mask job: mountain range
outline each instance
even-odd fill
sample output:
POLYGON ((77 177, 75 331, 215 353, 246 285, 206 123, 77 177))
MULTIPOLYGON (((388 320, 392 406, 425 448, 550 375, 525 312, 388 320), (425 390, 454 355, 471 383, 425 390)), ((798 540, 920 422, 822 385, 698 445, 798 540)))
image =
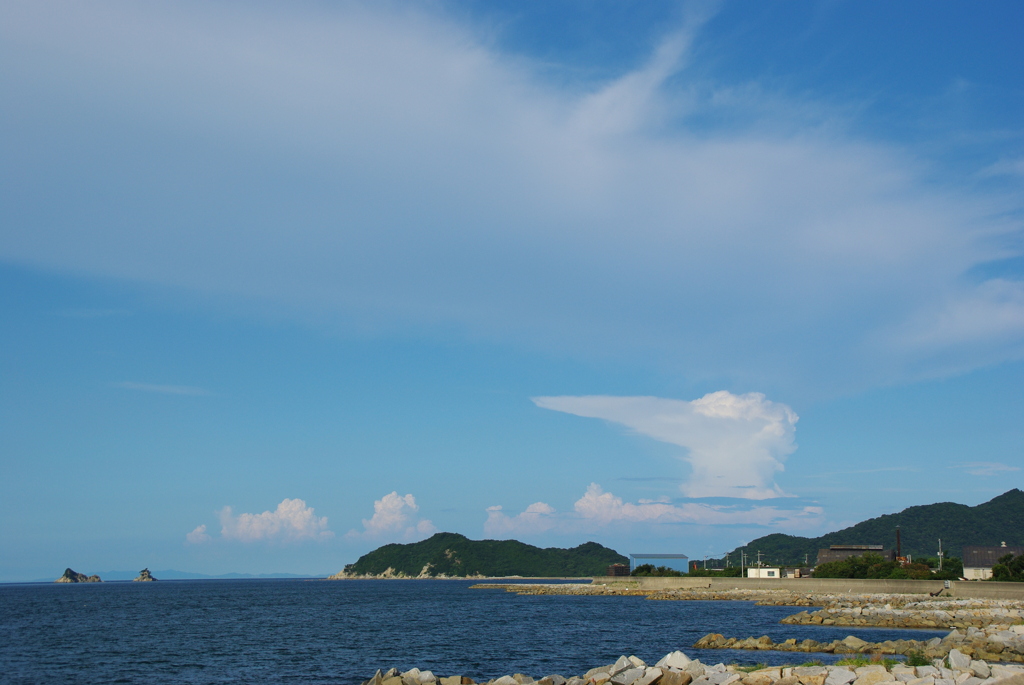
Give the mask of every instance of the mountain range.
POLYGON ((749 561, 757 560, 759 551, 761 561, 771 565, 814 565, 818 550, 832 545, 881 544, 886 549, 896 549, 896 530, 899 526, 902 554, 914 557, 936 557, 940 539, 945 556, 961 557, 964 546, 997 546, 1004 542, 1008 545, 1024 545, 1024 491, 1013 489, 986 502, 973 507, 949 502, 909 507, 899 512, 870 519, 844 529, 813 538, 779 534, 764 535, 729 553, 728 560, 731 565, 739 565, 741 551, 749 561))

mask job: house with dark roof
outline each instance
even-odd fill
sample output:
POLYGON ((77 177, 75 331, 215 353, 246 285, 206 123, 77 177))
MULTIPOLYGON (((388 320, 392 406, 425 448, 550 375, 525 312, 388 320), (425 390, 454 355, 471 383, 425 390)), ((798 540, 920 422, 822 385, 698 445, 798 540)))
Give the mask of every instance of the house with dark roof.
POLYGON ((841 561, 854 556, 862 556, 865 554, 871 554, 880 556, 887 561, 894 561, 896 556, 894 550, 887 550, 880 544, 857 544, 855 545, 833 545, 828 549, 820 549, 817 556, 817 565, 830 562, 841 561))
POLYGON ((1004 542, 999 546, 988 547, 984 546, 965 546, 962 551, 963 559, 964 577, 969 580, 984 580, 992 577, 992 569, 1001 557, 1010 554, 1017 556, 1024 554, 1024 547, 1018 546, 1009 546, 1004 542))

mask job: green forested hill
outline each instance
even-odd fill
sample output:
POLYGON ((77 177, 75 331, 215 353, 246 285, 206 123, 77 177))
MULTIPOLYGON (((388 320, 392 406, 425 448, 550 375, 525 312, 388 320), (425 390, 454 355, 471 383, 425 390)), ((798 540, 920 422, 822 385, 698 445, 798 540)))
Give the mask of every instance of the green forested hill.
POLYGON ((910 507, 900 512, 867 520, 845 529, 814 538, 772 534, 754 540, 730 553, 730 564, 738 564, 741 551, 754 560, 759 550, 763 562, 777 565, 804 564, 805 556, 812 566, 819 549, 842 544, 882 544, 887 549, 895 549, 896 525, 900 526, 903 553, 917 557, 936 556, 940 537, 946 556, 961 557, 962 547, 972 545, 995 546, 1005 541, 1009 545, 1024 545, 1024 491, 1013 489, 985 503, 972 507, 948 502, 910 507))
POLYGON ((356 562, 345 567, 345 574, 382 574, 390 567, 397 574, 417 577, 429 564, 428 575, 465 576, 469 575, 502 576, 514 575, 548 577, 576 577, 604 575, 608 565, 616 563, 629 564, 628 558, 592 541, 571 549, 549 548, 542 549, 513 540, 489 540, 475 541, 454 533, 438 533, 418 543, 385 545, 359 558, 356 562))

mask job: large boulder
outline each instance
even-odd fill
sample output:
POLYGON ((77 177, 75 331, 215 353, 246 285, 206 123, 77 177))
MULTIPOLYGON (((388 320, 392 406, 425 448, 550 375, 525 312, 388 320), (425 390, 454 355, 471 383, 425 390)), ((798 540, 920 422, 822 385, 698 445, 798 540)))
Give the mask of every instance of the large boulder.
POLYGON ((970 668, 971 660, 970 658, 957 649, 951 649, 948 655, 949 668, 961 670, 966 670, 970 668))
POLYGON ((666 655, 656 663, 656 667, 661 668, 673 668, 679 670, 684 670, 693 661, 682 652, 677 650, 666 655))
POLYGON ((663 672, 661 679, 659 680, 658 685, 690 685, 693 679, 691 672, 668 670, 663 672))

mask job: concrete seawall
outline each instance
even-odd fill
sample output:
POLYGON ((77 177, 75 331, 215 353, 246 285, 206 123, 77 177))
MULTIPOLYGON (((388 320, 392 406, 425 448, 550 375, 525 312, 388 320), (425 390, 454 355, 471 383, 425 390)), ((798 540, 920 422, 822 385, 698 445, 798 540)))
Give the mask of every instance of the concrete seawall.
MULTIPOLYGON (((944 581, 912 580, 818 579, 812 578, 790 579, 658 577, 595 577, 592 583, 645 590, 693 589, 704 588, 721 591, 734 589, 755 590, 785 590, 796 593, 905 594, 922 594, 936 592, 944 587, 944 581)), ((1013 599, 1024 600, 1024 583, 983 582, 977 581, 953 581, 950 588, 942 595, 960 598, 995 599, 1013 599)))

